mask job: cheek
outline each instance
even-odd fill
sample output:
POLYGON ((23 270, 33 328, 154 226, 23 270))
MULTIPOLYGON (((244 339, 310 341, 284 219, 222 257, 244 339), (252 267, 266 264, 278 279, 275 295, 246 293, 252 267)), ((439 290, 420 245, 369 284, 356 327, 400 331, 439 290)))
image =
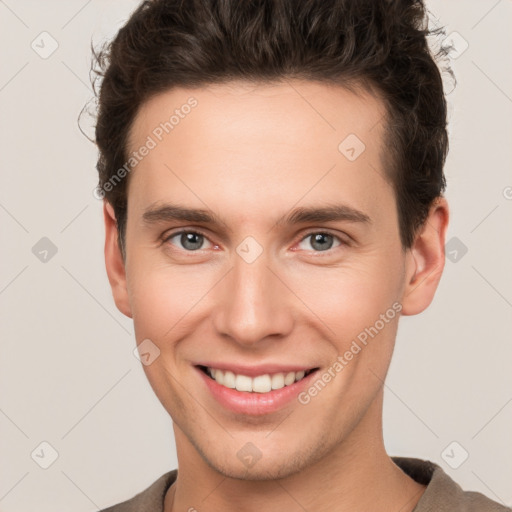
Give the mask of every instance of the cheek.
POLYGON ((193 322, 197 319, 195 315, 208 288, 207 276, 192 271, 184 266, 172 267, 160 264, 156 265, 152 264, 150 259, 133 258, 131 267, 126 267, 136 340, 138 344, 147 338, 159 348, 159 356, 150 364, 144 365, 143 369, 150 384, 157 397, 168 411, 187 410, 181 399, 182 390, 176 378, 180 371, 179 342, 193 332, 193 322))
MULTIPOLYGON (((326 337, 341 345, 348 343, 366 328, 373 325, 399 298, 402 284, 401 262, 399 252, 394 249, 380 247, 364 254, 351 255, 336 267, 330 267, 303 263, 276 270, 293 293, 279 286, 267 293, 282 293, 282 307, 288 310, 302 311, 312 325, 325 332, 326 337)), ((209 315, 206 309, 215 307, 216 285, 222 287, 222 278, 228 267, 212 265, 181 265, 156 262, 143 250, 134 250, 127 268, 127 280, 137 342, 147 338, 163 348, 172 340, 178 340, 190 334, 191 324, 209 315)))
POLYGON ((184 333, 188 318, 194 315, 195 308, 199 306, 201 300, 215 284, 215 275, 212 269, 200 271, 192 266, 180 265, 151 264, 149 259, 145 260, 134 258, 131 266, 127 268, 127 279, 136 337, 137 341, 148 338, 158 345, 163 344, 164 339, 179 339, 184 333))
MULTIPOLYGON (((395 257, 385 257, 376 251, 375 255, 366 255, 338 268, 304 267, 300 277, 289 275, 290 287, 305 305, 309 309, 323 322, 330 333, 329 338, 340 340, 352 339, 367 327, 374 325, 377 320, 398 302, 401 296, 400 291, 403 285, 403 281, 400 263, 395 257)), ((392 309, 388 316, 389 324, 395 317, 396 310, 392 309)))

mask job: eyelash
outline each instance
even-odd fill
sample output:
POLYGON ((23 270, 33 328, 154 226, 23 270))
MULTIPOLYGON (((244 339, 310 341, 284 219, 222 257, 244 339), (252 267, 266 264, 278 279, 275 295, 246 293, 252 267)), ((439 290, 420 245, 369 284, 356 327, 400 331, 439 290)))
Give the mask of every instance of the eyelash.
MULTIPOLYGON (((312 250, 313 253, 321 255, 326 254, 330 255, 337 249, 343 246, 348 246, 349 242, 336 235, 328 230, 314 230, 308 232, 301 237, 298 242, 299 243, 305 240, 309 237, 316 234, 322 234, 331 236, 339 242, 338 246, 328 249, 325 251, 316 251, 312 250)), ((194 234, 199 235, 203 237, 211 243, 207 235, 199 230, 179 230, 168 235, 164 235, 162 238, 163 243, 169 242, 169 240, 185 233, 190 234, 194 234)), ((204 249, 199 249, 194 251, 190 251, 183 249, 184 252, 194 253, 198 253, 204 249)))

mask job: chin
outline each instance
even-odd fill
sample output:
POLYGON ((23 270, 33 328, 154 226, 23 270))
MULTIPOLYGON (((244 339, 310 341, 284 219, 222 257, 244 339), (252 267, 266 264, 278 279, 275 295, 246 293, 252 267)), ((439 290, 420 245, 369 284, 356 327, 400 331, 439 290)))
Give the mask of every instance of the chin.
POLYGON ((265 481, 281 479, 290 476, 303 470, 303 465, 293 462, 276 459, 271 461, 267 460, 266 462, 259 461, 252 467, 245 467, 241 464, 217 465, 209 464, 214 470, 226 477, 239 480, 252 481, 265 481))
POLYGON ((243 462, 244 454, 251 453, 251 448, 242 449, 237 452, 235 457, 226 459, 226 452, 215 454, 199 451, 200 455, 210 468, 226 477, 239 480, 252 481, 261 481, 282 479, 300 472, 318 462, 329 451, 329 447, 322 443, 317 446, 307 446, 303 443, 297 443, 302 447, 301 451, 292 446, 286 447, 282 445, 275 449, 270 448, 269 452, 259 452, 258 459, 253 461, 243 462))

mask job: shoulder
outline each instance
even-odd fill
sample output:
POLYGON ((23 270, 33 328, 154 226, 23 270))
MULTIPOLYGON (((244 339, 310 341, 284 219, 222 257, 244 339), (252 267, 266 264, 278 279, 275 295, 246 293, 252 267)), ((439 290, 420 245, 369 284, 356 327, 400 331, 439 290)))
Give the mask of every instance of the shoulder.
POLYGON ((511 512, 512 509, 492 500, 479 492, 465 491, 438 465, 430 461, 414 458, 392 457, 393 462, 412 478, 418 482, 427 486, 425 491, 413 512, 428 512, 432 511, 441 512, 511 512))
POLYGON ((176 479, 177 473, 176 469, 166 473, 159 478, 148 487, 131 498, 120 503, 101 510, 98 512, 163 512, 163 506, 165 495, 167 490, 176 479))

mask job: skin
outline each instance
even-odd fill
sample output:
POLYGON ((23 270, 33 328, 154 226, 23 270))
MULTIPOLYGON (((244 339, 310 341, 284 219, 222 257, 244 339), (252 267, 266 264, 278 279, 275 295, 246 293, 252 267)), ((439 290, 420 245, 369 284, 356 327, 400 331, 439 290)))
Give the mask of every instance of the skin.
POLYGON ((383 384, 394 348, 399 315, 392 320, 306 406, 295 400, 278 412, 257 417, 230 413, 213 398, 192 365, 201 360, 240 362, 253 365, 274 362, 328 369, 366 327, 371 326, 396 302, 402 305, 401 315, 417 315, 431 304, 443 270, 445 234, 448 222, 448 205, 444 198, 437 199, 410 249, 404 250, 400 243, 395 194, 382 166, 384 108, 381 100, 362 90, 356 94, 341 87, 303 81, 256 85, 238 82, 192 89, 174 89, 154 97, 141 107, 130 134, 130 149, 138 149, 158 125, 192 96, 199 104, 139 163, 129 178, 125 262, 118 247, 114 211, 104 202, 106 268, 117 308, 134 321, 137 344, 148 337, 160 349, 160 356, 144 369, 150 384, 173 421, 179 467, 178 479, 165 496, 165 512, 194 509, 200 511, 303 511, 412 511, 425 488, 400 471, 385 451, 382 433, 383 384), (372 221, 307 222, 299 225, 275 224, 295 207, 342 203, 365 213, 372 221), (167 221, 149 225, 141 219, 145 209, 163 201, 213 211, 225 225, 205 225, 199 222, 167 221), (366 145, 365 151, 351 163, 337 147, 352 132, 366 145), (235 250, 248 235, 252 236, 264 250, 250 265, 235 250), (249 441, 263 454, 250 470, 241 463, 236 452, 249 441), (179 227, 203 234, 201 250, 190 250, 175 235, 179 227), (334 236, 321 251, 311 235, 325 231, 334 236))

